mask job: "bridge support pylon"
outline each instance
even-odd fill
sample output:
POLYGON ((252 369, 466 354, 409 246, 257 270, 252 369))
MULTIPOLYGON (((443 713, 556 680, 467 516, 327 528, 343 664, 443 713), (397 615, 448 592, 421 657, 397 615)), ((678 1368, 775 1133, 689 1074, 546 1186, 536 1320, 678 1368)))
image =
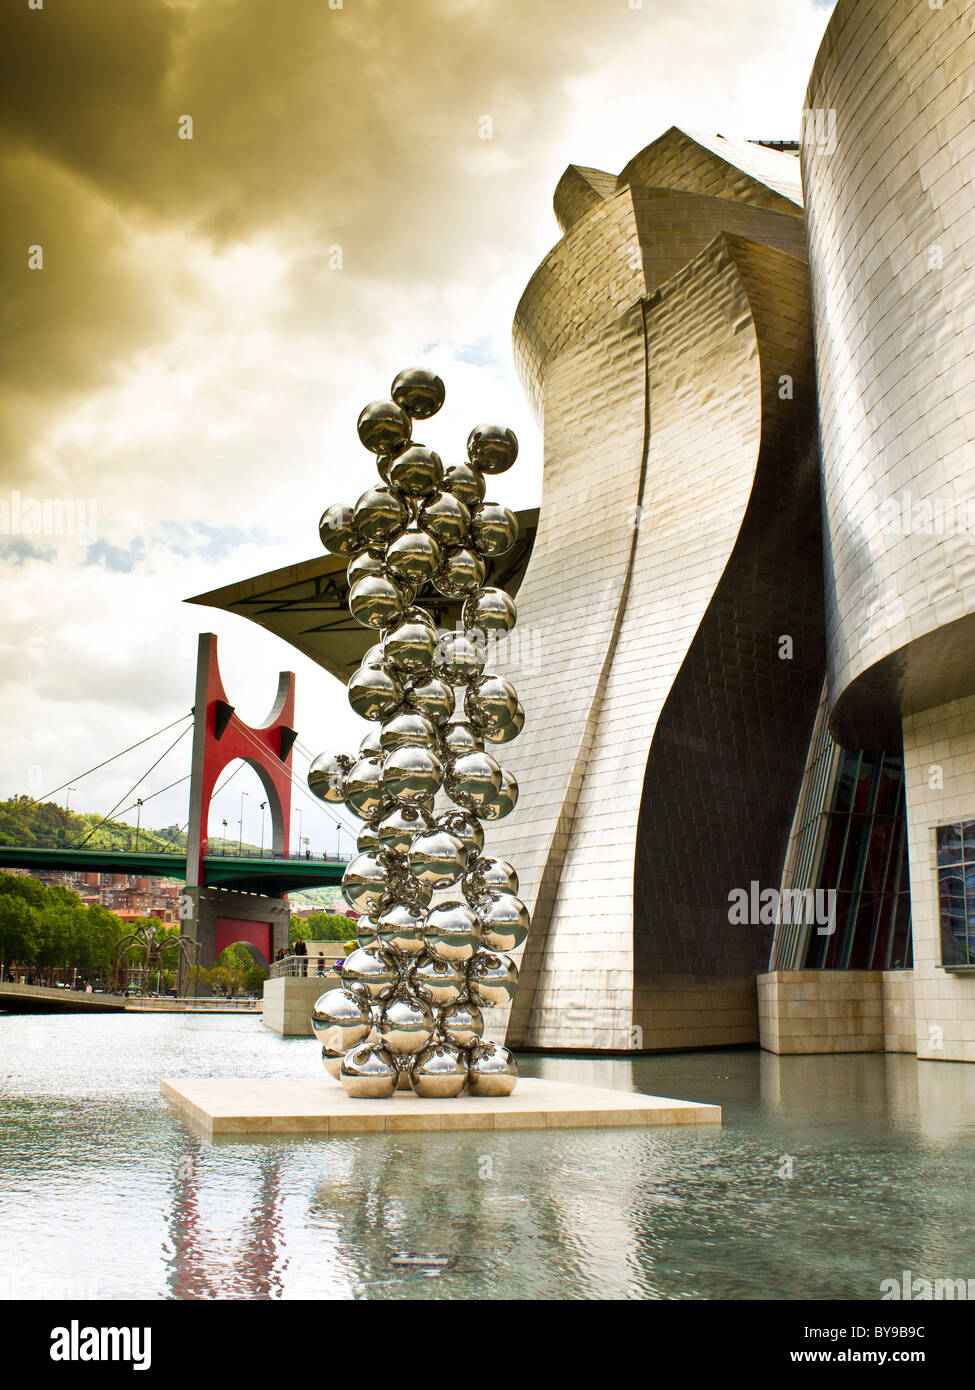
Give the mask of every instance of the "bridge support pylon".
MULTIPOLYGON (((200 943, 193 962, 209 969, 226 946, 240 940, 253 946, 270 962, 279 948, 287 947, 290 913, 286 896, 232 891, 206 884, 209 809, 218 777, 231 762, 240 759, 255 769, 266 794, 271 823, 271 851, 277 859, 287 857, 290 832, 292 763, 294 738, 295 675, 291 672, 280 672, 276 697, 267 719, 257 727, 243 723, 228 700, 218 666, 216 634, 204 633, 199 636, 194 717, 186 872, 186 892, 182 907, 182 930, 200 943)), ((185 992, 184 968, 180 966, 180 993, 185 992)))

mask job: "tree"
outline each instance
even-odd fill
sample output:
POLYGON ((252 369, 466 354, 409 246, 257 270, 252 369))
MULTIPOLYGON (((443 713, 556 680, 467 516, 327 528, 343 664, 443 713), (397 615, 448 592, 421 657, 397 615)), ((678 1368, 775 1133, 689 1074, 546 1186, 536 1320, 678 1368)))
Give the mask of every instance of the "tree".
POLYGON ((344 942, 355 936, 355 922, 350 918, 341 914, 331 914, 323 912, 312 912, 303 925, 302 934, 306 940, 344 942))
POLYGON ((268 972, 254 963, 243 974, 243 987, 246 993, 260 996, 263 990, 263 984, 269 978, 268 972))
POLYGON ((232 984, 231 972, 220 966, 215 966, 209 973, 209 983, 213 994, 221 993, 228 995, 232 984))
POLYGON ((205 996, 210 993, 210 973, 204 966, 194 965, 188 968, 185 973, 185 990, 187 995, 191 997, 205 996))
POLYGON ((6 966, 15 961, 26 963, 32 959, 33 943, 36 934, 37 910, 21 897, 0 892, 0 961, 6 966))

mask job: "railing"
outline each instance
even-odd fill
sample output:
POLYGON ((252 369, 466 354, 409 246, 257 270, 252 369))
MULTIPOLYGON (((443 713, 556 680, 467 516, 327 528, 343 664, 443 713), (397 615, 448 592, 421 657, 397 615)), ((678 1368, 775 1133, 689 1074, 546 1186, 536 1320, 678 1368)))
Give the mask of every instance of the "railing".
POLYGON ((275 861, 314 862, 337 862, 348 863, 355 855, 351 853, 336 853, 314 854, 309 851, 295 852, 284 850, 262 849, 264 850, 241 849, 231 846, 218 845, 207 849, 205 858, 216 858, 268 859, 275 861))
MULTIPOLYGON (((314 854, 309 851, 294 852, 287 850, 240 848, 220 843, 210 845, 205 852, 204 858, 232 858, 237 859, 306 862, 334 862, 349 863, 355 856, 354 852, 344 852, 314 854)), ((124 848, 117 848, 94 845, 81 846, 74 844, 54 843, 45 845, 0 845, 0 849, 62 852, 74 850, 80 852, 86 849, 93 853, 123 856, 150 855, 185 859, 187 854, 186 847, 162 847, 147 845, 124 848)))
POLYGON ((335 967, 336 960, 344 960, 344 954, 337 956, 324 956, 321 962, 317 955, 307 956, 299 956, 291 955, 270 964, 270 978, 322 978, 330 974, 336 974, 335 967))
POLYGON ((253 1011, 262 1009, 262 1000, 253 998, 191 997, 187 996, 171 997, 165 998, 144 998, 130 999, 127 1003, 145 1010, 173 1011, 187 1009, 199 1011, 237 1009, 244 1011, 253 1011))

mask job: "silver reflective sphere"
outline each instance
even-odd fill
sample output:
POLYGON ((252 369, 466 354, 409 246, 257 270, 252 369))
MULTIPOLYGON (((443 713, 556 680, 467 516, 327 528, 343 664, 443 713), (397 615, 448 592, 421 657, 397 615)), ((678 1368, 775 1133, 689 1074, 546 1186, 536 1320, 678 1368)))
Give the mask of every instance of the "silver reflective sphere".
POLYGON ((484 476, 465 462, 447 466, 444 473, 443 490, 451 493, 470 510, 485 499, 486 486, 484 476))
POLYGON ((375 922, 371 915, 361 915, 355 923, 355 932, 357 947, 370 950, 378 944, 375 922))
POLYGON ((418 906, 416 910, 405 904, 398 904, 383 911, 376 921, 376 929, 381 945, 402 955, 418 955, 425 950, 424 933, 426 912, 418 906))
POLYGON ((384 546, 405 528, 409 521, 409 509, 401 497, 388 488, 378 486, 367 489, 360 497, 354 507, 355 524, 358 533, 366 545, 384 546))
POLYGON ((379 757, 382 753, 380 738, 380 729, 373 725, 361 741, 359 747, 359 757, 379 757))
POLYGON ((375 822, 371 821, 366 823, 359 832, 357 839, 357 850, 362 853, 373 853, 379 849, 380 843, 375 822))
POLYGON ((447 832, 438 829, 428 834, 418 836, 412 843, 408 856, 410 872, 418 881, 438 890, 456 883, 464 872, 468 860, 464 844, 457 838, 447 832))
POLYGON ((319 533, 322 544, 329 552, 348 557, 354 554, 362 542, 356 528, 353 509, 348 506, 333 504, 323 514, 319 523, 319 533))
POLYGON ((350 679, 347 690, 350 706, 359 716, 371 720, 381 720, 387 718, 400 704, 404 696, 403 686, 400 680, 388 671, 372 666, 359 668, 350 679))
POLYGON ((347 579, 350 589, 362 578, 385 575, 387 567, 383 559, 366 550, 356 555, 350 562, 347 568, 347 579))
POLYGON ((385 660, 383 650, 383 645, 381 641, 371 646, 362 657, 359 669, 365 669, 369 668, 384 669, 385 660))
POLYGON ((357 580, 349 591, 348 606, 353 616, 361 625, 378 629, 386 627, 396 619, 406 605, 407 600, 404 592, 396 582, 385 574, 369 574, 357 580))
POLYGON ((439 735, 439 755, 442 761, 450 761, 467 753, 484 751, 483 735, 475 730, 467 720, 453 720, 441 728, 439 735))
POLYGON ((439 1010, 437 1016, 437 1025, 440 1033, 449 1036, 464 1047, 476 1041, 483 1035, 484 1021, 480 1010, 475 1003, 458 1001, 439 1010))
MULTIPOLYGON (((430 497, 437 493, 443 479, 443 467, 439 454, 421 445, 413 445, 389 460, 386 470, 386 476, 391 490, 416 500, 430 497)), ((427 529, 421 519, 420 525, 427 529)))
POLYGON ((508 957, 502 954, 481 950, 472 958, 468 970, 468 978, 471 995, 483 1006, 510 1003, 514 996, 518 978, 518 969, 508 957))
POLYGON ((391 667, 400 673, 425 671, 429 669, 434 655, 437 639, 436 629, 427 621, 417 621, 411 617, 402 619, 387 635, 383 645, 384 657, 391 667))
POLYGON ((383 863, 374 854, 360 853, 346 866, 342 881, 342 893, 347 903, 358 911, 364 913, 371 913, 380 903, 386 891, 386 872, 383 863))
POLYGON ((516 460, 518 453, 518 443, 513 431, 499 425, 483 424, 477 426, 471 431, 467 443, 468 457, 474 467, 487 474, 500 474, 508 470, 516 460))
POLYGON ((443 782, 443 768, 438 757, 428 748, 416 746, 405 746, 397 749, 385 757, 382 766, 382 785, 385 792, 396 800, 408 803, 421 803, 433 799, 443 782))
POLYGON ((438 726, 446 722, 454 712, 455 700, 453 691, 449 685, 438 678, 430 676, 425 678, 412 678, 405 687, 403 693, 403 700, 406 705, 422 713, 438 726))
POLYGON ((514 716, 510 721, 492 730, 483 730, 483 737, 491 743, 497 745, 508 743, 518 736, 524 727, 525 721, 525 710, 519 701, 514 716))
POLYGON ((398 1071, 395 1059, 382 1045, 364 1044, 345 1053, 340 1068, 340 1081, 349 1097, 364 1099, 388 1099, 392 1097, 397 1087, 398 1071))
POLYGON ((452 900, 434 906, 427 912, 424 936, 427 950, 432 957, 450 962, 464 962, 472 959, 480 946, 480 925, 476 915, 467 904, 460 901, 452 900))
POLYGON ((346 958, 342 973, 343 986, 346 990, 364 993, 369 999, 379 1000, 396 985, 397 971, 390 957, 377 948, 358 948, 346 958))
POLYGON ((474 640, 468 634, 458 631, 444 631, 439 633, 432 659, 433 674, 451 685, 468 685, 479 680, 485 663, 484 644, 474 640))
POLYGON ((377 911, 378 915, 382 915, 397 907, 406 907, 413 913, 423 912, 429 904, 433 895, 433 890, 427 886, 419 883, 409 875, 400 875, 390 870, 387 894, 377 911))
POLYGON ((517 780, 514 775, 509 769, 502 767, 501 785, 496 794, 485 799, 479 810, 479 815, 489 821, 499 820, 513 811, 518 802, 519 790, 517 780))
POLYGON ((412 423, 407 413, 396 402, 376 400, 370 403, 362 411, 356 424, 359 437, 364 446, 377 455, 398 453, 411 438, 412 423))
POLYGON ((473 726, 483 732, 498 730, 513 720, 519 704, 516 690, 512 683, 504 677, 494 674, 485 674, 473 681, 465 692, 464 701, 464 713, 473 726))
POLYGON ((416 1056, 412 1069, 412 1087, 417 1096, 423 1098, 450 1098, 458 1096, 467 1082, 468 1068, 466 1055, 457 1047, 445 1042, 433 1042, 424 1047, 416 1056))
POLYGON ((341 1079, 341 1066, 344 1055, 344 1052, 332 1054, 324 1045, 322 1048, 322 1059, 323 1065, 328 1075, 337 1081, 341 1079))
POLYGON ((402 532, 387 548, 385 562, 389 569, 396 575, 419 587, 429 582, 442 563, 441 548, 435 539, 425 531, 415 528, 411 528, 402 532))
POLYGON ((465 599, 462 611, 462 621, 465 629, 478 629, 488 632, 509 632, 515 627, 517 619, 517 609, 514 599, 502 589, 488 586, 480 588, 465 599))
POLYGON ((364 1040, 371 1029, 371 1018, 368 1007, 357 997, 345 990, 337 988, 323 993, 314 1003, 311 1018, 311 1028, 318 1041, 333 1054, 345 1051, 364 1040))
POLYGON ((485 502, 474 510, 471 522, 471 538, 476 548, 481 554, 489 556, 499 556, 511 549, 518 537, 519 525, 517 517, 512 510, 498 503, 485 502))
POLYGON ((470 865, 464 875, 462 885, 465 896, 471 903, 488 894, 517 894, 519 887, 518 875, 510 863, 505 860, 488 856, 478 856, 470 865))
POLYGON ((332 804, 342 804, 345 799, 345 779, 355 760, 344 754, 322 753, 311 762, 307 777, 309 789, 323 801, 332 804))
POLYGON ((481 809, 490 800, 497 798, 502 782, 502 768, 490 754, 483 752, 465 754, 448 764, 444 776, 444 783, 447 793, 454 802, 477 815, 481 814, 481 809))
POLYGON ((476 817, 468 812, 451 810, 445 812, 437 818, 436 824, 438 828, 460 839, 470 857, 478 855, 483 848, 485 840, 483 828, 476 817))
POLYGON ((392 400, 414 419, 426 420, 440 411, 445 399, 445 387, 441 378, 431 370, 423 368, 408 368, 398 373, 392 384, 391 393, 392 400))
POLYGON ((383 762, 377 758, 368 757, 359 759, 345 777, 345 804, 361 819, 370 820, 382 809, 387 799, 383 787, 383 762))
POLYGON ((477 912, 481 926, 482 939, 485 946, 495 952, 507 952, 518 949, 526 940, 530 924, 529 912, 523 901, 512 893, 500 893, 487 899, 480 899, 477 904, 477 912))
POLYGON ((468 1055, 468 1088, 471 1095, 482 1097, 506 1096, 512 1093, 518 1082, 518 1067, 514 1056, 505 1048, 493 1043, 479 1043, 471 1048, 468 1055))
POLYGON ((466 547, 445 552, 443 561, 434 578, 434 587, 447 598, 462 598, 480 588, 483 584, 486 573, 485 561, 480 555, 466 547))
POLYGON ((417 520, 420 528, 435 538, 440 547, 455 547, 463 544, 468 537, 470 526, 470 513, 466 505, 452 492, 439 493, 423 504, 419 511, 417 520))
POLYGON ((425 1001, 402 990, 398 990, 385 1000, 377 1027, 383 1046, 396 1055, 401 1056, 417 1053, 430 1041, 434 1027, 433 1013, 425 1001))
POLYGON ((379 744, 384 754, 408 745, 420 746, 435 750, 438 742, 436 729, 432 721, 418 712, 412 710, 399 713, 382 724, 379 736, 379 744))
POLYGON ((377 828, 378 838, 385 850, 401 855, 406 856, 414 840, 417 836, 430 831, 434 825, 433 817, 423 808, 415 805, 396 804, 380 820, 377 828))
POLYGON ((412 987, 420 997, 437 1006, 444 1006, 456 1003, 467 990, 466 970, 461 962, 439 960, 426 953, 418 958, 412 977, 412 987))

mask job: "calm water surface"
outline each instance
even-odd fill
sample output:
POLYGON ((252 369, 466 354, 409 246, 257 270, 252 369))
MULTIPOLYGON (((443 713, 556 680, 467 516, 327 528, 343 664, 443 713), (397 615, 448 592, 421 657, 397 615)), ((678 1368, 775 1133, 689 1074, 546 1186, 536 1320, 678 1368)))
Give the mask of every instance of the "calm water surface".
POLYGON ((755 1051, 685 1054, 623 1062, 525 1056, 522 1073, 719 1103, 725 1126, 682 1129, 383 1135, 211 1143, 184 1126, 158 1092, 160 1076, 320 1076, 314 1040, 280 1038, 253 1016, 0 1016, 0 1298, 446 1298, 877 1299, 882 1278, 913 1276, 975 1278, 975 1067, 889 1055, 781 1059, 755 1051), (396 1267, 391 1259, 401 1253, 451 1259, 442 1273, 396 1267))

